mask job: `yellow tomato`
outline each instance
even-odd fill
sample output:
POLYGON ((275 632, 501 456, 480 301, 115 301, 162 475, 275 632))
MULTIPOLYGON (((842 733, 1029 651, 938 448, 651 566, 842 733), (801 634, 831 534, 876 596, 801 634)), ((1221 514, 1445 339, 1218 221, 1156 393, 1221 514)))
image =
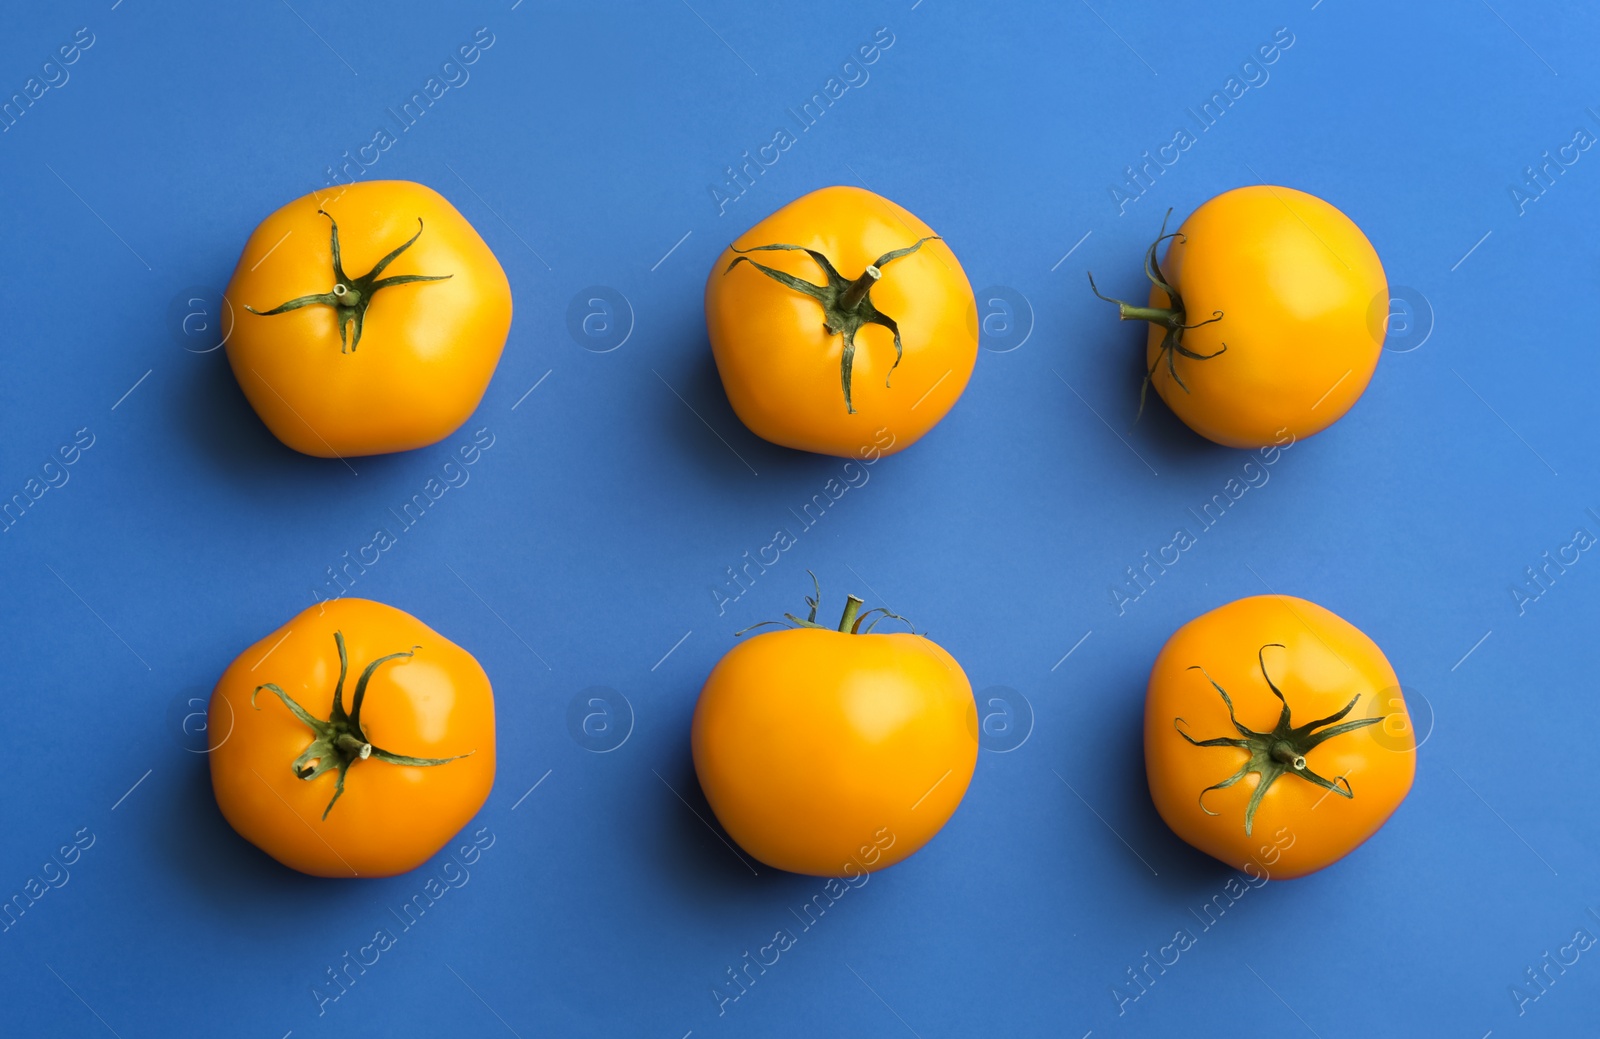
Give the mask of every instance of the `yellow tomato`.
POLYGON ((1148 383, 1187 425, 1209 439, 1232 447, 1255 448, 1315 434, 1343 416, 1363 393, 1378 362, 1389 317, 1389 290, 1379 257, 1362 231, 1337 208, 1314 196, 1291 188, 1261 185, 1233 189, 1202 204, 1172 236, 1165 233, 1149 249, 1146 268, 1152 282, 1148 308, 1120 302, 1122 319, 1150 321, 1147 343, 1148 383), (1165 261, 1156 267, 1156 248, 1168 237, 1172 242, 1165 261))
POLYGON ((956 257, 925 223, 897 204, 858 187, 836 186, 815 191, 785 206, 750 229, 721 255, 708 277, 704 302, 713 354, 733 410, 755 434, 783 446, 848 457, 875 450, 882 430, 892 434, 893 454, 918 440, 950 410, 968 383, 978 352, 978 321, 972 290, 956 257))
POLYGON ((852 597, 839 630, 824 629, 809 621, 797 628, 761 634, 739 644, 718 663, 704 686, 693 719, 692 744, 696 771, 710 806, 731 837, 753 857, 778 869, 821 876, 855 876, 897 863, 921 848, 943 827, 961 802, 974 770, 978 751, 976 705, 962 667, 941 647, 918 634, 859 634, 859 599, 852 597))
POLYGON ((1415 773, 1415 737, 1395 672, 1373 641, 1344 619, 1305 599, 1265 594, 1229 603, 1182 626, 1162 649, 1152 671, 1146 702, 1144 737, 1148 782, 1157 811, 1178 836, 1201 850, 1252 875, 1291 878, 1314 872, 1349 854, 1382 826, 1409 792, 1415 773))
POLYGON ((504 270, 479 234, 447 200, 427 186, 406 181, 371 181, 297 199, 266 218, 248 240, 225 295, 233 321, 225 346, 234 374, 255 411, 278 438, 297 451, 320 457, 346 457, 408 450, 436 443, 458 429, 478 406, 498 362, 511 324, 511 292, 504 270))
POLYGON ((241 654, 219 679, 208 713, 208 728, 221 742, 211 753, 211 772, 217 803, 232 827, 281 863, 302 872, 325 877, 388 876, 415 869, 442 848, 480 809, 492 788, 496 758, 493 694, 486 674, 471 655, 402 610, 366 600, 345 598, 309 608, 241 654))

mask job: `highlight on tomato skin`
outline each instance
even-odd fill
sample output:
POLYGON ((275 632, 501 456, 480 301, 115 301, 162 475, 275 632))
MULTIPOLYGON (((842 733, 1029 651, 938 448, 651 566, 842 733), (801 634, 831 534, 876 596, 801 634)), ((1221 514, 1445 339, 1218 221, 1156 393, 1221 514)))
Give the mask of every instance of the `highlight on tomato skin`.
POLYGON ((510 286, 501 264, 473 226, 438 191, 409 181, 365 181, 295 199, 266 218, 249 237, 224 295, 231 321, 225 345, 231 368, 251 406, 278 440, 301 453, 324 458, 344 458, 409 450, 437 443, 458 429, 479 405, 501 356, 513 316, 510 286))
POLYGON ((889 429, 897 452, 918 441, 950 411, 968 384, 978 352, 978 315, 972 289, 953 251, 933 229, 902 207, 861 187, 833 186, 814 191, 784 206, 739 236, 712 265, 705 288, 706 321, 714 358, 732 408, 750 430, 770 442, 801 450, 851 458, 872 447, 876 430, 889 429))
POLYGON ((1229 447, 1262 449, 1288 435, 1300 440, 1327 428, 1348 412, 1367 388, 1381 355, 1389 317, 1389 286, 1377 253, 1361 229, 1340 210, 1316 196, 1286 186, 1254 185, 1226 191, 1202 204, 1173 232, 1165 221, 1144 255, 1144 273, 1151 286, 1144 306, 1104 295, 1090 273, 1090 289, 1101 299, 1118 305, 1119 319, 1148 322, 1139 415, 1151 387, 1182 421, 1202 436, 1229 447))
POLYGON ((208 729, 217 741, 209 756, 212 785, 220 811, 240 835, 288 867, 315 876, 346 878, 389 876, 410 871, 430 859, 475 816, 489 795, 495 774, 496 740, 493 692, 483 669, 469 653, 402 610, 369 600, 342 598, 312 606, 240 654, 219 679, 208 710, 208 729))
POLYGON ((695 768, 710 808, 734 842, 753 859, 780 870, 827 877, 855 877, 898 863, 925 846, 952 817, 968 788, 978 756, 977 711, 970 684, 958 663, 941 646, 914 632, 872 630, 879 622, 900 620, 882 609, 861 613, 862 600, 851 595, 837 629, 816 622, 819 591, 807 618, 785 615, 792 627, 751 636, 726 654, 709 675, 694 712, 691 738, 695 768))
POLYGON ((1148 784, 1156 810, 1179 838, 1235 868, 1276 879, 1300 877, 1332 865, 1372 837, 1391 817, 1411 789, 1416 769, 1416 738, 1398 679, 1378 645, 1348 621, 1308 600, 1276 594, 1248 597, 1219 607, 1183 625, 1163 647, 1152 669, 1145 707, 1144 746, 1148 784))

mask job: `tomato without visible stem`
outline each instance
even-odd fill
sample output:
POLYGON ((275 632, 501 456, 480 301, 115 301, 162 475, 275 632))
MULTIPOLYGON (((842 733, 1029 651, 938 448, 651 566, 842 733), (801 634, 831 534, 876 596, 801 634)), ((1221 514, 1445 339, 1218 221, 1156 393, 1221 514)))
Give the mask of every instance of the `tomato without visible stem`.
POLYGON ((493 695, 486 674, 471 655, 404 612, 376 602, 346 598, 311 607, 240 655, 220 678, 209 707, 208 728, 221 742, 210 755, 214 792, 224 816, 240 834, 285 865, 309 874, 329 877, 388 876, 415 869, 443 847, 481 808, 493 784, 496 756, 493 695))
POLYGON ((1146 704, 1144 735, 1147 774, 1153 801, 1164 820, 1184 841, 1233 866, 1286 879, 1312 873, 1347 855, 1381 827, 1409 792, 1415 772, 1415 737, 1395 673, 1372 640, 1342 618, 1311 602, 1287 596, 1267 595, 1238 600, 1203 615, 1180 628, 1163 648, 1152 670, 1146 704))
POLYGON ((1231 190, 1202 204, 1172 236, 1164 232, 1147 254, 1147 271, 1153 283, 1147 308, 1120 302, 1122 319, 1150 321, 1147 348, 1148 383, 1187 425, 1209 439, 1232 447, 1257 448, 1276 443, 1286 433, 1298 439, 1317 433, 1344 415, 1364 392, 1378 362, 1389 318, 1389 293, 1383 267, 1369 240, 1347 216, 1325 201, 1292 188, 1260 185, 1231 190), (1155 252, 1165 238, 1172 240, 1165 260, 1156 267, 1155 252))
POLYGON ((345 457, 402 451, 436 443, 458 429, 478 406, 498 362, 511 324, 512 302, 507 276, 481 236, 445 198, 426 186, 403 180, 353 183, 334 195, 301 197, 273 213, 250 236, 225 295, 233 322, 225 346, 237 381, 261 419, 280 440, 297 451, 320 457, 345 457))
POLYGON ((808 626, 758 635, 736 646, 715 666, 699 698, 692 726, 693 757, 701 786, 716 816, 733 839, 753 857, 777 869, 821 876, 859 875, 897 863, 924 846, 952 816, 970 783, 978 754, 976 707, 965 673, 945 649, 918 634, 857 634, 859 600, 852 597, 840 631, 808 626))
POLYGON ((953 252, 924 222, 894 203, 861 188, 838 186, 820 189, 787 205, 747 231, 716 262, 707 280, 705 302, 709 335, 719 373, 733 409, 753 433, 791 448, 850 457, 871 448, 882 428, 892 432, 898 452, 918 440, 948 412, 966 387, 977 357, 978 321, 972 290, 953 252))

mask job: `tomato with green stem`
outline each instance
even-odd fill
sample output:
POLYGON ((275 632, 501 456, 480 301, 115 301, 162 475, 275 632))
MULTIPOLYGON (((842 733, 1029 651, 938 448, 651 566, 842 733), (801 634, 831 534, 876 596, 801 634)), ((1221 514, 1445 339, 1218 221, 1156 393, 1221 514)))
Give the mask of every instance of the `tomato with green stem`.
POLYGON ((1180 838, 1235 868, 1265 869, 1272 877, 1293 878, 1322 869, 1353 851, 1383 825, 1407 795, 1416 771, 1416 743, 1398 678, 1377 645, 1351 623, 1312 602, 1284 595, 1262 595, 1235 601, 1204 614, 1180 628, 1161 651, 1151 672, 1145 708, 1144 743, 1149 789, 1158 812, 1180 838))
POLYGON ((1152 285, 1147 306, 1104 296, 1089 276, 1094 295, 1118 305, 1120 319, 1148 322, 1145 377, 1140 396, 1141 413, 1150 387, 1192 429, 1213 441, 1232 447, 1257 448, 1279 443, 1286 434, 1299 440, 1325 429, 1349 411, 1368 386, 1382 351, 1391 303, 1383 267, 1369 240, 1349 217, 1318 197, 1291 188, 1259 185, 1229 190, 1203 204, 1174 232, 1162 231, 1145 253, 1144 273, 1152 285), (1158 262, 1159 247, 1170 241, 1165 260, 1158 262))
POLYGON ((232 320, 225 343, 229 362, 245 396, 272 433, 294 450, 320 457, 348 457, 409 450, 438 442, 461 426, 480 403, 501 355, 511 323, 512 301, 506 273, 476 230, 442 195, 423 185, 404 181, 367 181, 297 199, 267 217, 249 238, 225 294, 232 320))
POLYGON ((433 855, 478 812, 492 787, 496 753, 493 696, 486 674, 471 655, 410 615, 380 603, 348 597, 312 606, 241 654, 220 678, 208 711, 208 731, 219 735, 209 763, 218 806, 235 830, 277 860, 301 872, 328 877, 387 876, 412 870, 433 855))
POLYGON ((914 632, 875 633, 874 626, 892 615, 885 609, 862 612, 862 599, 850 595, 836 629, 817 623, 819 590, 806 618, 785 614, 791 628, 759 634, 736 645, 713 669, 697 702, 692 728, 693 757, 699 780, 712 810, 734 841, 758 861, 786 871, 833 877, 877 870, 899 862, 925 845, 954 814, 971 780, 978 752, 976 707, 968 680, 958 663, 941 646, 914 632))
POLYGON ((953 251, 927 224, 897 204, 859 187, 835 186, 814 191, 777 211, 737 238, 715 262, 706 282, 705 310, 714 359, 733 410, 755 434, 785 447, 850 457, 871 449, 882 429, 892 432, 897 452, 922 437, 950 411, 968 383, 977 356, 978 322, 972 290, 953 251))

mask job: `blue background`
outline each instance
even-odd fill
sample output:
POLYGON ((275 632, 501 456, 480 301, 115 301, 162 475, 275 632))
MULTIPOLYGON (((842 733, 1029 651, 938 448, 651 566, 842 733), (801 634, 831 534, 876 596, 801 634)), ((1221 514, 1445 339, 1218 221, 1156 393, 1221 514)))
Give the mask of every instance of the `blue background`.
POLYGON ((1523 976, 1583 930, 1600 935, 1594 758, 1600 562, 1586 553, 1542 593, 1523 572, 1600 522, 1592 369, 1600 151, 1587 151, 1537 193, 1521 171, 1600 123, 1594 10, 1519 0, 1429 6, 1342 0, 1226 4, 688 3, 178 4, 98 0, 8 10, 0 45, 0 96, 17 91, 83 26, 95 41, 0 139, 1 492, 10 497, 84 427, 94 443, 0 540, 6 704, 0 896, 19 894, 61 844, 94 838, 65 880, 0 936, 0 1029, 8 1035, 866 1036, 1272 1034, 1572 1035, 1600 1012, 1600 950, 1585 953, 1541 995, 1523 976), (326 576, 481 427, 495 445, 350 591, 408 609, 476 654, 495 682, 501 730, 499 782, 476 823, 493 845, 410 931, 391 914, 447 861, 389 881, 336 883, 287 872, 235 835, 216 811, 192 711, 234 655, 327 592, 326 576), (711 990, 822 888, 820 880, 752 869, 713 830, 689 760, 688 722, 701 681, 742 626, 798 606, 816 569, 832 614, 848 589, 910 616, 961 660, 980 696, 985 748, 963 807, 927 850, 848 894, 721 1015, 711 990), (457 83, 363 175, 433 184, 479 228, 509 271, 517 312, 503 361, 476 417, 440 446, 346 465, 291 453, 252 414, 215 346, 216 301, 246 236, 269 211, 327 181, 431 75, 457 83), (709 263, 735 234, 793 197, 829 183, 861 183, 907 206, 948 238, 980 293, 986 344, 964 399, 923 443, 878 465, 721 615, 711 590, 841 469, 839 460, 780 450, 751 435, 729 410, 709 357, 700 298, 709 263), (1145 677, 1164 638, 1198 612, 1269 588, 1317 600, 1366 630, 1391 657, 1424 737, 1414 791, 1386 828, 1334 869, 1252 891, 1207 932, 1190 915, 1235 875, 1170 834, 1144 789, 1139 737, 1145 677), (1343 422, 1287 452, 1197 545, 1119 614, 1111 591, 1250 458, 1200 440, 1157 403, 1134 425, 1143 334, 1088 294, 1085 267, 1115 296, 1141 294, 1140 257, 1165 212, 1259 180, 1310 190, 1346 210, 1376 243, 1399 303, 1372 387, 1343 422), (895 41, 825 116, 720 214, 723 169, 763 143, 882 26, 895 41), (1199 139, 1127 206, 1111 190, 1182 126, 1199 139), (1182 928, 1199 939, 1135 1001, 1111 991, 1182 928), (383 928, 396 940, 341 996, 326 977, 383 928), (1188 115, 1234 76, 1257 82, 1206 132, 1188 115), (466 70, 440 68, 482 26, 495 42, 466 70), (1267 68, 1240 69, 1283 26, 1295 41, 1267 68))

